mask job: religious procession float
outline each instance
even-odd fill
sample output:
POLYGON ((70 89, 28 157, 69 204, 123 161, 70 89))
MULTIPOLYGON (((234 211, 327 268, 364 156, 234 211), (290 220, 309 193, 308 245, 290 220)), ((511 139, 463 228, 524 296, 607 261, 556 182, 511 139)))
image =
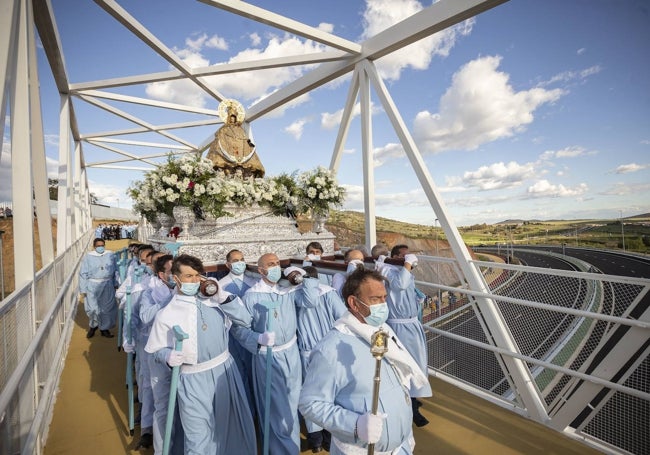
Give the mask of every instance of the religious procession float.
POLYGON ((216 133, 205 157, 194 153, 176 157, 170 155, 166 164, 146 173, 143 180, 134 182, 129 189, 129 194, 134 201, 133 210, 145 218, 139 229, 145 232, 146 241, 173 254, 185 253, 198 257, 206 264, 222 263, 231 249, 239 249, 247 259, 254 261, 263 254, 273 252, 281 258, 303 256, 308 242, 318 241, 326 251, 333 252, 335 235, 326 230, 325 225, 330 208, 340 206, 344 199, 345 192, 328 169, 321 167, 305 172, 267 176, 256 151, 256 147, 242 125, 246 115, 243 106, 235 100, 223 100, 217 110, 224 123, 216 133), (313 226, 311 232, 299 233, 296 218, 299 214, 311 215, 313 226))

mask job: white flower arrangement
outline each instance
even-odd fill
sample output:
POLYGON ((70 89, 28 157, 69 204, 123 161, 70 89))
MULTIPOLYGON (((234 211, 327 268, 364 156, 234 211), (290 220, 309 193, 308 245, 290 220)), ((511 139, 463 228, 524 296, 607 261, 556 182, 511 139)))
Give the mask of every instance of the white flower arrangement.
POLYGON ((300 174, 282 174, 276 177, 250 178, 227 176, 221 171, 214 171, 212 161, 196 155, 185 155, 180 158, 169 157, 167 163, 152 171, 146 172, 144 180, 134 182, 128 190, 128 194, 134 201, 133 207, 135 211, 151 221, 161 212, 171 216, 173 207, 181 205, 219 217, 228 214, 225 209, 229 205, 249 207, 255 204, 268 207, 276 214, 289 214, 304 213, 310 211, 314 214, 324 214, 333 206, 340 206, 343 202, 345 194, 343 188, 338 185, 331 171, 323 167, 300 174))

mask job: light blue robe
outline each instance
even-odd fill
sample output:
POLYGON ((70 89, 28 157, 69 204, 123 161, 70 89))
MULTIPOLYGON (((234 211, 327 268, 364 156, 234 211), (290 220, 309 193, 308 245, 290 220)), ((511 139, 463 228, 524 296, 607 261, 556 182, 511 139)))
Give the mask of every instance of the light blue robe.
MULTIPOLYGON (((143 350, 143 354, 149 368, 149 373, 153 403, 153 425, 154 453, 158 455, 162 454, 171 379, 171 369, 164 361, 159 363, 152 354, 143 350)), ((148 338, 156 314, 169 303, 175 292, 158 278, 152 278, 149 282, 148 288, 143 295, 140 304, 141 334, 148 338)), ((176 418, 171 441, 171 453, 175 455, 183 454, 183 433, 180 418, 176 418)), ((178 407, 174 412, 178 413, 178 407)))
POLYGON ((116 264, 115 256, 110 250, 100 254, 95 251, 91 251, 85 255, 80 268, 79 292, 87 294, 84 300, 84 308, 89 320, 89 327, 97 327, 101 330, 109 330, 115 325, 117 316, 117 307, 115 299, 115 288, 120 284, 116 264))
POLYGON ((300 429, 297 406, 302 380, 300 356, 296 341, 297 324, 294 297, 295 288, 283 288, 277 285, 271 286, 261 279, 244 295, 243 300, 246 308, 252 317, 251 327, 233 326, 233 332, 242 345, 253 354, 254 391, 260 424, 263 432, 265 410, 266 358, 266 348, 258 347, 258 335, 266 331, 269 314, 273 316, 272 329, 275 334, 275 345, 272 349, 271 391, 269 448, 271 454, 296 454, 300 452, 300 429), (269 311, 263 302, 274 302, 279 305, 277 309, 269 311))
MULTIPOLYGON (((358 453, 366 453, 367 444, 355 439, 354 432, 358 417, 363 414, 371 411, 375 368, 376 362, 370 352, 369 344, 355 335, 344 334, 335 329, 330 331, 312 351, 309 365, 299 401, 299 410, 306 419, 314 422, 331 432, 332 436, 330 454, 348 455, 338 448, 335 439, 354 446, 358 453)), ((378 413, 387 413, 380 440, 375 446, 377 451, 391 451, 401 446, 398 454, 408 454, 412 453, 409 441, 412 437, 412 412, 409 394, 385 357, 381 364, 381 377, 378 413)))
MULTIPOLYGON (((423 327, 419 319, 420 304, 415 291, 415 281, 413 276, 406 268, 385 264, 382 273, 388 280, 388 295, 387 302, 389 310, 389 316, 387 323, 393 330, 399 339, 426 375, 428 370, 427 363, 427 357, 426 340, 423 327)), ((413 393, 414 397, 419 395, 413 393)))
MULTIPOLYGON (((178 400, 180 416, 185 434, 185 454, 199 455, 214 454, 256 454, 257 450, 253 421, 238 370, 232 357, 228 356, 223 362, 205 371, 190 373, 181 371, 178 387, 178 400)), ((147 352, 153 352, 158 362, 164 362, 173 344, 172 326, 179 324, 191 337, 183 342, 183 353, 191 364, 207 362, 227 352, 229 319, 223 312, 228 312, 236 318, 237 310, 246 320, 237 322, 244 325, 249 321, 240 300, 236 297, 234 301, 220 305, 216 302, 176 294, 169 304, 159 312, 155 320, 147 347, 147 352), (183 327, 183 323, 195 317, 195 327, 183 327), (175 315, 196 313, 190 317, 181 319, 175 315), (167 341, 167 347, 157 348, 165 337, 167 341), (235 311, 229 312, 231 306, 235 311)))
MULTIPOLYGON (((240 372, 251 410, 255 415, 255 405, 253 387, 252 358, 252 354, 241 345, 232 332, 229 333, 229 348, 240 372)), ((247 290, 251 288, 257 281, 246 273, 239 276, 230 273, 218 281, 220 287, 224 290, 232 294, 242 298, 247 290)))
MULTIPOLYGON (((311 351, 316 344, 330 331, 335 321, 347 311, 335 288, 322 284, 318 279, 310 278, 305 278, 301 289, 296 290, 297 326, 297 342, 301 357, 303 378, 305 377, 311 351), (314 299, 303 292, 311 288, 318 292, 318 298, 314 299)), ((322 428, 310 421, 305 420, 306 428, 309 433, 320 431, 322 428)))
MULTIPOLYGON (((154 279, 148 273, 127 278, 116 294, 120 302, 121 311, 124 311, 123 321, 130 320, 131 336, 131 342, 135 347, 135 363, 136 379, 138 386, 138 399, 140 403, 140 424, 142 429, 149 429, 153 426, 154 400, 151 385, 150 370, 148 360, 148 354, 144 350, 148 337, 150 326, 145 329, 140 316, 140 309, 144 298, 147 293, 150 281, 154 279), (128 319, 126 312, 127 307, 126 302, 127 297, 125 287, 131 285, 130 301, 131 315, 128 319), (121 293, 124 288, 124 294, 121 293)), ((127 340, 126 325, 123 330, 123 339, 127 340)))

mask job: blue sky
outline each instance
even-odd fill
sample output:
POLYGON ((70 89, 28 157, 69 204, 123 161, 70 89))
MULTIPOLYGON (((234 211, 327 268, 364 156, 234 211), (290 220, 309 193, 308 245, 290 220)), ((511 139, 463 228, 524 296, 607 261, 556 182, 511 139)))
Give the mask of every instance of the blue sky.
MULTIPOLYGON (((514 0, 375 62, 415 141, 453 220, 459 226, 510 219, 561 219, 614 218, 650 212, 650 6, 646 1, 592 0, 514 0)), ((229 14, 200 2, 130 0, 118 2, 191 66, 205 66, 260 57, 272 57, 324 50, 324 46, 229 14)), ((328 166, 348 88, 349 75, 296 100, 291 107, 254 121, 252 127, 258 154, 269 175, 328 166)), ((170 65, 134 37, 95 3, 78 0, 53 3, 70 81, 76 83, 168 70, 170 65)), ((374 93, 373 140, 374 148, 377 215, 409 222, 431 224, 437 216, 431 208, 374 93)), ((399 0, 307 2, 293 1, 253 1, 249 2, 359 43, 431 3, 399 0)), ((210 81, 221 93, 247 106, 307 72, 309 68, 252 71, 236 78, 221 76, 210 81)), ((339 170, 339 182, 349 190, 345 208, 363 210, 360 118, 354 117, 339 170)), ((171 82, 117 89, 113 92, 215 109, 215 101, 193 87, 171 82)), ((135 171, 88 169, 90 190, 109 205, 130 206, 124 189, 142 175, 135 171)), ((57 159, 59 100, 41 49, 39 54, 46 149, 53 170, 57 159)), ((80 127, 85 132, 130 128, 134 125, 102 114, 95 108, 75 100, 80 127)), ((152 123, 174 123, 192 118, 148 108, 130 110, 152 123)), ((83 144, 87 163, 106 159, 104 150, 83 144)), ((205 141, 217 128, 201 127, 189 134, 197 144, 205 141)), ((122 147, 142 156, 157 151, 122 147)), ((10 150, 7 146, 3 151, 3 175, 10 150)), ((160 137, 144 136, 137 139, 162 142, 160 137)))

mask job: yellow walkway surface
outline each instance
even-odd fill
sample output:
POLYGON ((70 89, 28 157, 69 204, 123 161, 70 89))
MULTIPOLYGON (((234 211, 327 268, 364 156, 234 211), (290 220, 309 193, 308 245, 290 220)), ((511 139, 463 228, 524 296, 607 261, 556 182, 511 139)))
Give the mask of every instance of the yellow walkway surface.
MULTIPOLYGON (((101 337, 98 331, 92 339, 86 339, 87 321, 83 306, 79 306, 64 370, 44 451, 45 455, 53 455, 90 453, 94 455, 137 454, 153 454, 153 449, 134 450, 140 435, 137 425, 134 437, 130 436, 127 426, 127 391, 125 387, 126 354, 118 351, 116 339, 101 337)), ((416 443, 415 454, 525 454, 530 455, 541 454, 597 454, 597 451, 549 429, 465 392, 438 379, 431 378, 434 397, 424 400, 421 412, 431 422, 423 428, 414 428, 416 443)), ((312 453, 307 449, 301 453, 312 453)))

